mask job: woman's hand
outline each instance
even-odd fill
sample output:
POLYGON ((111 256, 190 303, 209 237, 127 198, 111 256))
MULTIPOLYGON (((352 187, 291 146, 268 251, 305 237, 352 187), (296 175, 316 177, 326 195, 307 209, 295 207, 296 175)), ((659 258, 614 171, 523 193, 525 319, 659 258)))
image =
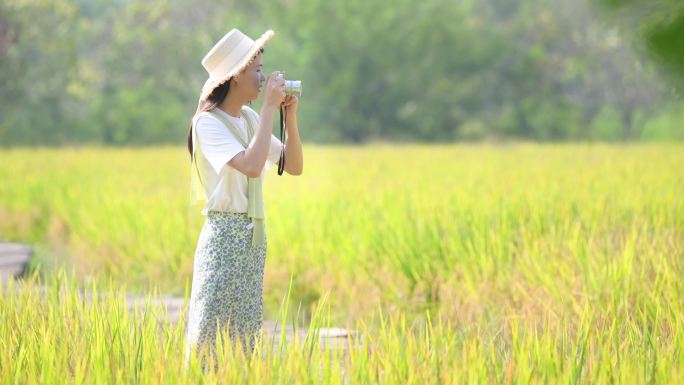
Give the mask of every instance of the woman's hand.
POLYGON ((267 107, 272 109, 272 111, 277 110, 284 100, 286 95, 284 86, 285 82, 284 76, 278 76, 280 73, 280 71, 275 71, 270 74, 265 83, 264 90, 264 98, 263 107, 267 107))
POLYGON ((285 97, 282 105, 285 109, 285 113, 288 115, 292 115, 296 113, 297 112, 298 102, 298 97, 295 95, 286 95, 286 97, 285 97))

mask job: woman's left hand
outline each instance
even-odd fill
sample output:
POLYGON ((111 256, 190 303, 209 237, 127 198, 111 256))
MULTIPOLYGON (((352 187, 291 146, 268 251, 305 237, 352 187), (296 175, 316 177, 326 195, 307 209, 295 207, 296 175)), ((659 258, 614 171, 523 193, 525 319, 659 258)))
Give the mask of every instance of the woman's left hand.
POLYGON ((298 102, 298 97, 294 95, 286 95, 282 105, 285 109, 286 114, 293 114, 297 112, 298 102))

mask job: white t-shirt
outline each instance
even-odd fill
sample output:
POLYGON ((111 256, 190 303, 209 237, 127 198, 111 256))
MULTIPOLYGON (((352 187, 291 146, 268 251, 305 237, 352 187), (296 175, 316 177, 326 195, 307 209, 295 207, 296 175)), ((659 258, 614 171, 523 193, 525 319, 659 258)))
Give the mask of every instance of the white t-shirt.
MULTIPOLYGON (((247 212, 248 200, 247 176, 228 164, 233 157, 245 149, 241 143, 221 121, 206 111, 196 116, 193 124, 197 141, 194 145, 199 147, 200 152, 196 150, 196 162, 208 201, 202 211, 202 215, 206 215, 209 210, 234 212, 241 213, 247 212)), ((282 142, 272 134, 269 153, 263 170, 269 170, 279 159, 282 146, 282 142)), ((217 107, 214 111, 219 113, 237 125, 243 135, 243 139, 247 140, 247 122, 243 116, 237 118, 230 115, 217 107)), ((258 117, 254 129, 256 132, 259 123, 258 117)), ((259 115, 250 108, 254 115, 259 115)))

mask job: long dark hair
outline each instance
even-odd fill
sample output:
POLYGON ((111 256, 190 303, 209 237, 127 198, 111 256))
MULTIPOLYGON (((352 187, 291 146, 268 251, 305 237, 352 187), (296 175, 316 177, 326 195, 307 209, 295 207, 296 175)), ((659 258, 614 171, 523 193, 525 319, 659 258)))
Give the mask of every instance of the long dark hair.
POLYGON ((230 88, 231 79, 229 79, 215 88, 206 98, 199 103, 196 111, 191 120, 187 137, 187 147, 192 161, 193 152, 192 129, 194 119, 200 113, 212 110, 221 104, 225 99, 230 88))
MULTIPOLYGON (((193 152, 192 133, 193 119, 200 113, 213 110, 223 102, 227 96, 230 88, 231 78, 218 86, 203 100, 198 105, 198 107, 190 122, 187 138, 187 147, 192 161, 193 152)), ((263 46, 251 60, 254 60, 259 54, 264 52, 263 46)))

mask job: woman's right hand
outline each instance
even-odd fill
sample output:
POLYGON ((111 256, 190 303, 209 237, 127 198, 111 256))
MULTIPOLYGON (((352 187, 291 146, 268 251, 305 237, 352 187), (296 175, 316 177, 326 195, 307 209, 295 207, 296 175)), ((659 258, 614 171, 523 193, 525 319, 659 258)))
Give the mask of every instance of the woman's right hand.
POLYGON ((286 95, 285 92, 285 80, 284 75, 279 77, 277 76, 282 72, 278 71, 275 71, 270 74, 265 83, 264 90, 264 99, 263 106, 271 108, 274 111, 278 109, 284 100, 286 95))

